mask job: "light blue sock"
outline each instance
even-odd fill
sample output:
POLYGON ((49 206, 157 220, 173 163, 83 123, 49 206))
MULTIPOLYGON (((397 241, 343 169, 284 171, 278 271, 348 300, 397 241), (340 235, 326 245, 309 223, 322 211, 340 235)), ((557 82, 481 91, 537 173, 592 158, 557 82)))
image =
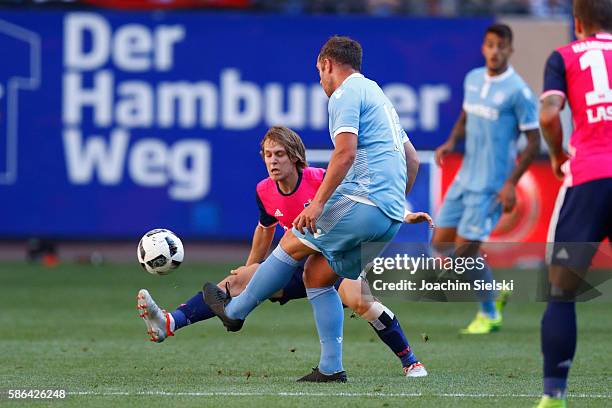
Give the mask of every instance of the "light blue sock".
MULTIPOLYGON (((491 318, 495 318, 497 316, 497 312, 495 304, 495 301, 497 294, 495 290, 489 290, 485 291, 480 291, 480 310, 491 318)), ((493 277, 492 272, 490 267, 485 263, 483 269, 477 271, 479 272, 476 278, 483 280, 488 283, 493 281, 493 277)))
POLYGON ((295 260, 289 255, 278 245, 272 253, 258 268, 243 292, 238 296, 232 299, 229 304, 225 307, 226 314, 231 318, 244 320, 249 313, 258 305, 269 298, 288 283, 295 270, 301 263, 295 260))
POLYGON ((344 316, 342 302, 336 290, 333 286, 319 288, 306 288, 307 294, 313 309, 313 313, 321 345, 321 354, 318 368, 321 373, 328 375, 343 371, 342 362, 342 344, 343 320, 344 316))

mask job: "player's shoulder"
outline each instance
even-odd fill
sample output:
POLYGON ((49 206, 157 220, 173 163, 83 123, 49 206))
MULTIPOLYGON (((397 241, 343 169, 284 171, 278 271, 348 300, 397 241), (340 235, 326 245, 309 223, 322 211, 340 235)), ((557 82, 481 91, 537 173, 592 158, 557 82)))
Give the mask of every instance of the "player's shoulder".
POLYGON ((302 173, 302 177, 304 181, 313 182, 319 182, 319 183, 323 180, 325 173, 325 169, 321 168, 313 167, 307 167, 305 168, 304 168, 302 173))
POLYGON ((370 87, 375 82, 368 79, 362 74, 358 73, 354 73, 349 76, 334 92, 330 100, 336 99, 340 99, 346 95, 354 97, 360 95, 363 89, 370 87))
POLYGON ((557 53, 564 58, 581 55, 580 53, 594 47, 598 49, 602 46, 601 43, 607 43, 605 47, 607 48, 612 41, 612 34, 605 33, 601 33, 594 36, 581 39, 578 39, 558 47, 552 52, 551 56, 557 53))
POLYGON ((466 82, 470 82, 484 80, 486 71, 486 67, 482 66, 484 67, 479 67, 471 69, 467 74, 466 73, 465 80, 466 82))
POLYGON ((256 187, 256 191, 259 196, 265 195, 271 191, 272 190, 276 190, 276 185, 274 181, 269 177, 267 177, 259 182, 256 187))
POLYGON ((526 87, 529 88, 529 86, 523 77, 517 71, 513 69, 512 75, 510 75, 508 84, 518 90, 521 90, 526 87))

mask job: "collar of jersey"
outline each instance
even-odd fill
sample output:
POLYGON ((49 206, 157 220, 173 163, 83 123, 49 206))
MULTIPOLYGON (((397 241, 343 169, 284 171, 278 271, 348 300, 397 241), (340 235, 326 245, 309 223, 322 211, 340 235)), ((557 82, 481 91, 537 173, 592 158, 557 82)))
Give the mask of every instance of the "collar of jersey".
POLYGON ((612 34, 607 32, 601 32, 594 35, 594 37, 596 37, 598 39, 612 40, 612 34))
POLYGON ((511 75, 515 73, 514 72, 513 66, 509 65, 506 71, 500 75, 494 76, 489 76, 485 67, 484 77, 485 75, 485 81, 492 82, 499 82, 504 80, 511 76, 511 75))
POLYGON ((364 75, 360 73, 356 72, 347 77, 340 86, 339 88, 346 83, 349 79, 354 78, 364 78, 364 75))
POLYGON ((278 182, 275 183, 277 188, 278 193, 282 195, 283 196, 289 196, 295 193, 301 184, 303 171, 298 171, 298 179, 294 188, 291 192, 287 193, 282 192, 280 188, 279 187, 278 182))

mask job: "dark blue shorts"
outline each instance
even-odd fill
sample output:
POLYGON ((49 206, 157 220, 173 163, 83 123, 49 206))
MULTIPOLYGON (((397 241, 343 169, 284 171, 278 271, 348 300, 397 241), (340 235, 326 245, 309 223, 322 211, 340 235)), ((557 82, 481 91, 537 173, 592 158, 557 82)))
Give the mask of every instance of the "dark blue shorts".
MULTIPOLYGON (((307 297, 306 290, 303 280, 303 274, 304 270, 302 266, 297 268, 290 280, 287 284, 283 289, 283 294, 281 298, 269 299, 273 302, 278 302, 282 305, 293 299, 299 299, 307 297)), ((338 278, 334 286, 337 291, 341 283, 344 278, 338 278)))
POLYGON ((588 268, 595 254, 600 242, 607 237, 612 241, 612 178, 605 178, 587 182, 573 187, 561 187, 550 222, 548 240, 555 243, 549 250, 547 256, 549 263, 581 270, 588 268))

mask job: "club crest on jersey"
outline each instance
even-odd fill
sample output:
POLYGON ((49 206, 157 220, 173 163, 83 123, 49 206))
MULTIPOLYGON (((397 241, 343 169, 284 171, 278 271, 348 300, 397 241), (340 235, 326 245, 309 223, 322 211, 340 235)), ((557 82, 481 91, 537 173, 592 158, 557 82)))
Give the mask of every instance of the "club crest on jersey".
POLYGON ((499 91, 495 93, 495 94, 493 97, 493 103, 497 105, 498 105, 502 104, 505 99, 505 95, 503 92, 499 91))
POLYGON ((304 208, 307 208, 310 204, 312 200, 313 199, 309 199, 305 204, 304 202, 304 208))

